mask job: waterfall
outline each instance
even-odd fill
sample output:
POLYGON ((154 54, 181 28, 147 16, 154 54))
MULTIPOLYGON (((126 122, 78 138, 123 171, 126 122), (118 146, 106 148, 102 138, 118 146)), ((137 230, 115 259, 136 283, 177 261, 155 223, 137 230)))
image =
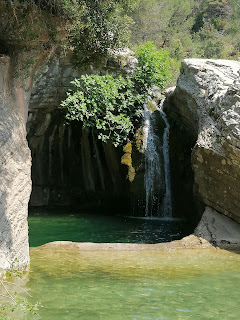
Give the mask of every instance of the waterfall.
POLYGON ((151 216, 154 214, 166 218, 172 216, 172 206, 170 178, 169 153, 168 141, 169 139, 169 124, 165 114, 162 109, 163 100, 154 112, 148 109, 146 105, 144 107, 144 136, 143 147, 145 151, 145 174, 144 178, 146 197, 146 210, 145 212, 146 216, 151 216), (163 133, 162 139, 155 133, 156 129, 156 118, 153 114, 158 112, 164 122, 165 126, 163 133))
POLYGON ((166 117, 166 115, 162 109, 163 104, 163 100, 157 109, 159 112, 165 124, 165 126, 163 136, 163 156, 164 162, 165 182, 165 193, 163 201, 163 213, 164 217, 172 217, 172 204, 171 183, 170 169, 169 156, 169 137, 170 127, 166 117))

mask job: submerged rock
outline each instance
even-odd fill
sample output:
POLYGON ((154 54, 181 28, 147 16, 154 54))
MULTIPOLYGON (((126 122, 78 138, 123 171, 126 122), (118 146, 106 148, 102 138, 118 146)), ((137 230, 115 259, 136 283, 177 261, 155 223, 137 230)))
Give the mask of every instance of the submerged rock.
POLYGON ((169 109, 179 115, 188 129, 190 134, 196 137, 196 143, 192 152, 192 165, 194 172, 194 183, 197 188, 203 203, 213 208, 240 223, 240 113, 240 62, 236 61, 201 59, 185 59, 182 64, 181 73, 176 88, 168 97, 169 105, 169 109))

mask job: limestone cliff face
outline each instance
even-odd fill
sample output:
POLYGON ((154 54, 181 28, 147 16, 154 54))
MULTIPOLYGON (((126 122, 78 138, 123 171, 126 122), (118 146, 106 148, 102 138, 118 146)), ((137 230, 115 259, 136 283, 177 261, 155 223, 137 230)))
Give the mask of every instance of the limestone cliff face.
POLYGON ((29 264, 28 229, 27 219, 28 205, 31 189, 31 181, 30 177, 31 163, 30 151, 27 144, 26 137, 26 112, 28 95, 18 83, 18 81, 13 79, 10 63, 10 58, 6 56, 1 56, 0 59, 0 268, 9 268, 15 263, 19 266, 29 264))
POLYGON ((240 222, 240 113, 240 62, 235 61, 219 60, 188 59, 183 61, 180 75, 176 88, 169 96, 169 111, 176 112, 182 119, 192 136, 195 136, 197 140, 192 152, 192 164, 194 172, 194 182, 204 203, 209 206, 239 222, 240 222))
MULTIPOLYGON (((29 146, 32 154, 32 173, 33 189, 30 202, 31 206, 61 205, 78 204, 85 206, 112 207, 122 204, 125 208, 128 204, 128 196, 129 184, 126 178, 127 168, 121 165, 121 158, 122 150, 114 148, 113 145, 101 143, 94 132, 82 130, 82 125, 78 122, 67 125, 65 122, 64 111, 60 106, 62 100, 66 99, 66 92, 72 88, 71 81, 83 74, 99 73, 100 71, 90 67, 82 70, 77 70, 72 66, 70 56, 56 55, 46 62, 36 76, 29 106, 29 115, 27 125, 29 146)), ((130 67, 128 63, 122 70, 117 63, 112 60, 101 72, 103 74, 107 72, 114 74, 122 72, 130 72, 135 61, 131 59, 130 67)))

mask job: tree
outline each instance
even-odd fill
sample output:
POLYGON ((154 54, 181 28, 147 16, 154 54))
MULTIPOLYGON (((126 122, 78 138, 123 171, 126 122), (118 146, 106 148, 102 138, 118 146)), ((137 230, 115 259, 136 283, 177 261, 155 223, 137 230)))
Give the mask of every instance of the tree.
POLYGON ((114 1, 102 0, 14 0, 16 1, 1 0, 1 4, 0 11, 2 18, 0 29, 3 39, 9 46, 16 44, 19 50, 20 45, 27 46, 34 42, 34 48, 38 45, 45 48, 54 45, 60 45, 73 48, 75 63, 80 64, 85 59, 87 62, 108 54, 109 49, 115 49, 126 45, 129 37, 129 29, 132 21, 128 14, 132 9, 136 0, 118 0, 114 1))
POLYGON ((72 121, 76 120, 82 122, 84 128, 94 128, 98 134, 98 138, 104 142, 111 140, 115 147, 124 143, 134 132, 136 122, 141 120, 142 114, 142 105, 144 101, 144 96, 135 91, 133 80, 129 77, 124 78, 121 76, 114 78, 110 75, 103 76, 95 75, 83 75, 80 79, 76 79, 72 82, 75 86, 76 90, 68 93, 68 98, 60 104, 67 109, 67 113, 66 117, 68 121, 72 121))
POLYGON ((126 76, 125 78, 121 76, 115 78, 110 75, 103 76, 95 75, 84 75, 79 79, 74 79, 75 90, 68 92, 66 100, 60 104, 67 110, 66 117, 68 121, 81 121, 84 128, 92 128, 97 131, 98 138, 104 142, 111 141, 116 146, 121 145, 132 138, 135 131, 141 122, 143 111, 143 104, 147 99, 151 88, 156 85, 163 89, 170 78, 170 60, 168 52, 164 50, 158 51, 153 43, 149 42, 139 47, 136 54, 139 60, 139 64, 132 77, 126 76))

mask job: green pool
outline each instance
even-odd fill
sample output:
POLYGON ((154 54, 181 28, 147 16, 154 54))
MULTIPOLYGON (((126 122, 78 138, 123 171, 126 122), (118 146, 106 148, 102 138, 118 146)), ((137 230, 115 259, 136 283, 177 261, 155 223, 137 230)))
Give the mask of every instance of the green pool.
POLYGON ((58 214, 47 211, 30 215, 29 220, 31 271, 28 276, 23 278, 23 285, 32 295, 30 302, 35 303, 39 301, 42 306, 39 310, 39 316, 18 316, 17 320, 23 319, 31 320, 35 319, 50 320, 121 320, 156 319, 183 320, 240 320, 239 298, 240 294, 240 254, 233 252, 214 249, 203 249, 160 251, 147 250, 139 251, 83 251, 71 248, 53 248, 41 245, 51 241, 62 240, 81 242, 95 242, 152 243, 163 242, 179 239, 192 231, 192 226, 188 226, 184 221, 172 220, 115 217, 81 214, 58 214))
MULTIPOLYGON (((197 250, 180 250, 168 252, 156 251, 85 251, 52 249, 41 247, 39 248, 31 248, 31 272, 26 287, 30 289, 33 296, 32 302, 40 301, 43 307, 39 311, 39 316, 35 319, 54 320, 70 319, 75 320, 112 320, 165 319, 174 320, 181 319, 204 320, 208 319, 221 320, 240 320, 239 296, 240 292, 240 254, 215 249, 197 250)), ((32 315, 27 319, 33 319, 32 315)))
POLYGON ((171 219, 167 220, 161 219, 135 218, 119 216, 109 216, 89 214, 72 214, 62 211, 62 213, 49 211, 36 212, 28 217, 29 226, 29 238, 31 247, 39 246, 49 242, 62 240, 78 242, 113 243, 151 243, 166 242, 179 239, 190 234, 193 230, 193 226, 185 221, 177 219, 171 219))

